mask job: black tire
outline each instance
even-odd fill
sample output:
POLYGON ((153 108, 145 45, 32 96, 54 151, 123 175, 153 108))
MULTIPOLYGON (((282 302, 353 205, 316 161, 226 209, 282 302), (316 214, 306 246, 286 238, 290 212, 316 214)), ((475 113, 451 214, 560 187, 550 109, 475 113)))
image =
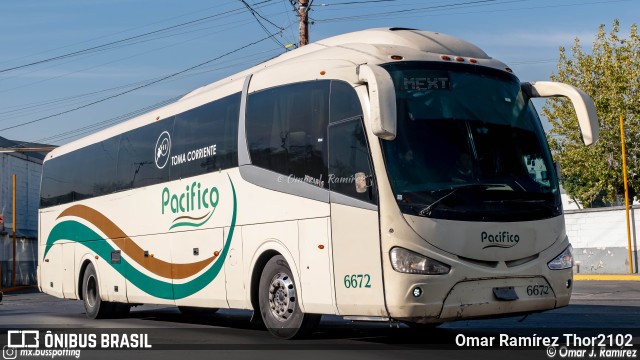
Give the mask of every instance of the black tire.
POLYGON ((300 338, 312 333, 318 325, 321 315, 315 314, 303 314, 298 305, 298 296, 296 286, 290 268, 285 259, 280 254, 270 259, 265 266, 261 275, 259 287, 259 302, 260 312, 264 323, 270 333, 279 338, 287 339, 300 338))
POLYGON ((179 311, 184 315, 186 316, 193 317, 209 317, 215 314, 219 309, 217 308, 206 308, 198 307, 182 306, 178 306, 179 311))
POLYGON ((94 319, 98 319, 110 317, 114 314, 114 304, 109 303, 101 300, 98 279, 95 269, 92 263, 90 263, 85 270, 82 284, 83 300, 87 317, 94 319))

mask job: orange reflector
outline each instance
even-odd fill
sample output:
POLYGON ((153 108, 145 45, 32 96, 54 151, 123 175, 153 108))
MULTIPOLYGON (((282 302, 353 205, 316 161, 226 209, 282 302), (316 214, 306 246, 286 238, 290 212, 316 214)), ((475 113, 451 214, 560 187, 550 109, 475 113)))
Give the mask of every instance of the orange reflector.
POLYGON ((476 62, 477 64, 477 60, 472 58, 468 60, 470 61, 470 62, 475 64, 476 62))
POLYGON ((45 259, 45 262, 49 262, 49 259, 45 259))
POLYGON ((464 62, 464 58, 460 57, 456 57, 456 61, 460 62, 464 62))
POLYGON ((443 55, 441 57, 443 60, 450 61, 451 59, 449 56, 443 55))
POLYGON ((318 245, 318 248, 322 250, 323 248, 324 250, 324 245, 320 244, 322 245, 318 245))
POLYGON ((219 256, 219 251, 215 251, 214 254, 214 256, 217 256, 215 257, 219 256))
POLYGON ((396 60, 403 60, 403 57, 399 55, 393 55, 392 54, 391 59, 396 60))
POLYGON ((97 256, 95 256, 95 259, 98 260, 100 258, 97 256))
POLYGON ((320 75, 325 75, 326 73, 324 70, 322 71, 320 71, 320 75))

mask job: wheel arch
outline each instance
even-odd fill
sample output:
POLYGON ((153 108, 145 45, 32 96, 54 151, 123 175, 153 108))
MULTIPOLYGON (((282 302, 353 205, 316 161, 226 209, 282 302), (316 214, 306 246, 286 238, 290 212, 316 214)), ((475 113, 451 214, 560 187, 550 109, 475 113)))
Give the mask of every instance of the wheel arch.
POLYGON ((83 282, 85 273, 87 268, 89 264, 93 264, 96 274, 98 281, 99 288, 102 290, 102 288, 99 283, 101 278, 98 273, 98 269, 97 264, 93 263, 93 262, 90 258, 89 253, 81 258, 80 265, 80 269, 78 273, 78 279, 76 288, 77 292, 77 298, 80 300, 84 300, 82 288, 83 288, 83 282))
MULTIPOLYGON (((259 311, 259 297, 258 292, 261 274, 267 262, 273 257, 279 255, 283 256, 290 268, 296 284, 301 284, 298 267, 294 257, 284 244, 277 240, 273 239, 268 239, 255 251, 250 272, 249 284, 250 284, 249 292, 250 298, 249 297, 250 303, 254 311, 259 311)), ((304 312, 304 304, 300 301, 300 307, 304 312)), ((299 285, 295 287, 300 291, 302 291, 299 285)), ((301 294, 299 293, 297 298, 301 298, 301 294)))
POLYGON ((259 293, 258 293, 261 274, 265 266, 270 259, 278 255, 282 255, 278 251, 270 249, 261 253, 256 260, 252 269, 250 281, 250 302, 252 307, 254 311, 259 311, 259 293))

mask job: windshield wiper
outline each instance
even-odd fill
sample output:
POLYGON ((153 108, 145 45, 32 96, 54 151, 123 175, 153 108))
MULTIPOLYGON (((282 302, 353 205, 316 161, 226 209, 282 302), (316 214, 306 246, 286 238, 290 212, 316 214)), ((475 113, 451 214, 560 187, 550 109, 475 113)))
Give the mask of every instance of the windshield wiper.
POLYGON ((533 204, 541 206, 549 209, 556 210, 558 209, 557 205, 553 204, 549 204, 548 201, 539 199, 504 199, 502 200, 486 200, 483 202, 488 203, 514 203, 533 204))
POLYGON ((431 217, 431 213, 434 208, 448 198, 456 193, 461 189, 466 190, 476 188, 486 189, 492 187, 498 187, 505 186, 502 184, 479 184, 475 183, 473 184, 469 184, 458 186, 454 188, 450 189, 448 193, 441 197, 437 199, 429 205, 418 212, 419 216, 431 217))

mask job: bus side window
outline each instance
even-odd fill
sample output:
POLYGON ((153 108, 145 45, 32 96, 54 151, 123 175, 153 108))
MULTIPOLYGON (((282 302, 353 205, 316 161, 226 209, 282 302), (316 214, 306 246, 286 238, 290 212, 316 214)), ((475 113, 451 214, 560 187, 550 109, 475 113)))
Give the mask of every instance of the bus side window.
POLYGON ((323 188, 327 188, 326 176, 326 132, 329 115, 329 91, 330 81, 323 80, 291 84, 258 91, 248 96, 246 121, 247 137, 252 164, 290 177, 295 180, 323 188))
POLYGON ((377 203, 376 194, 373 187, 369 187, 368 191, 361 193, 356 192, 355 179, 355 174, 361 172, 367 176, 367 183, 373 186, 373 172, 371 167, 368 147, 361 117, 357 117, 329 125, 329 174, 328 178, 330 190, 356 199, 375 204, 377 203))
POLYGON ((356 93, 352 86, 343 81, 336 80, 332 80, 331 83, 330 110, 330 123, 334 123, 342 120, 360 116, 363 114, 361 105, 356 93))
POLYGON ((203 155, 194 161, 177 162, 171 166, 171 179, 174 180, 226 169, 237 166, 237 132, 240 101, 240 93, 236 93, 179 114, 175 117, 175 123, 172 135, 172 154, 186 154, 197 149, 207 149, 208 155, 203 155))
POLYGON ((136 188, 153 185, 165 182, 170 181, 170 165, 165 165, 161 170, 155 162, 154 149, 159 137, 165 131, 171 134, 173 127, 175 117, 171 116, 151 124, 131 130, 121 135, 118 155, 116 184, 118 187, 118 191, 124 191, 136 188))

